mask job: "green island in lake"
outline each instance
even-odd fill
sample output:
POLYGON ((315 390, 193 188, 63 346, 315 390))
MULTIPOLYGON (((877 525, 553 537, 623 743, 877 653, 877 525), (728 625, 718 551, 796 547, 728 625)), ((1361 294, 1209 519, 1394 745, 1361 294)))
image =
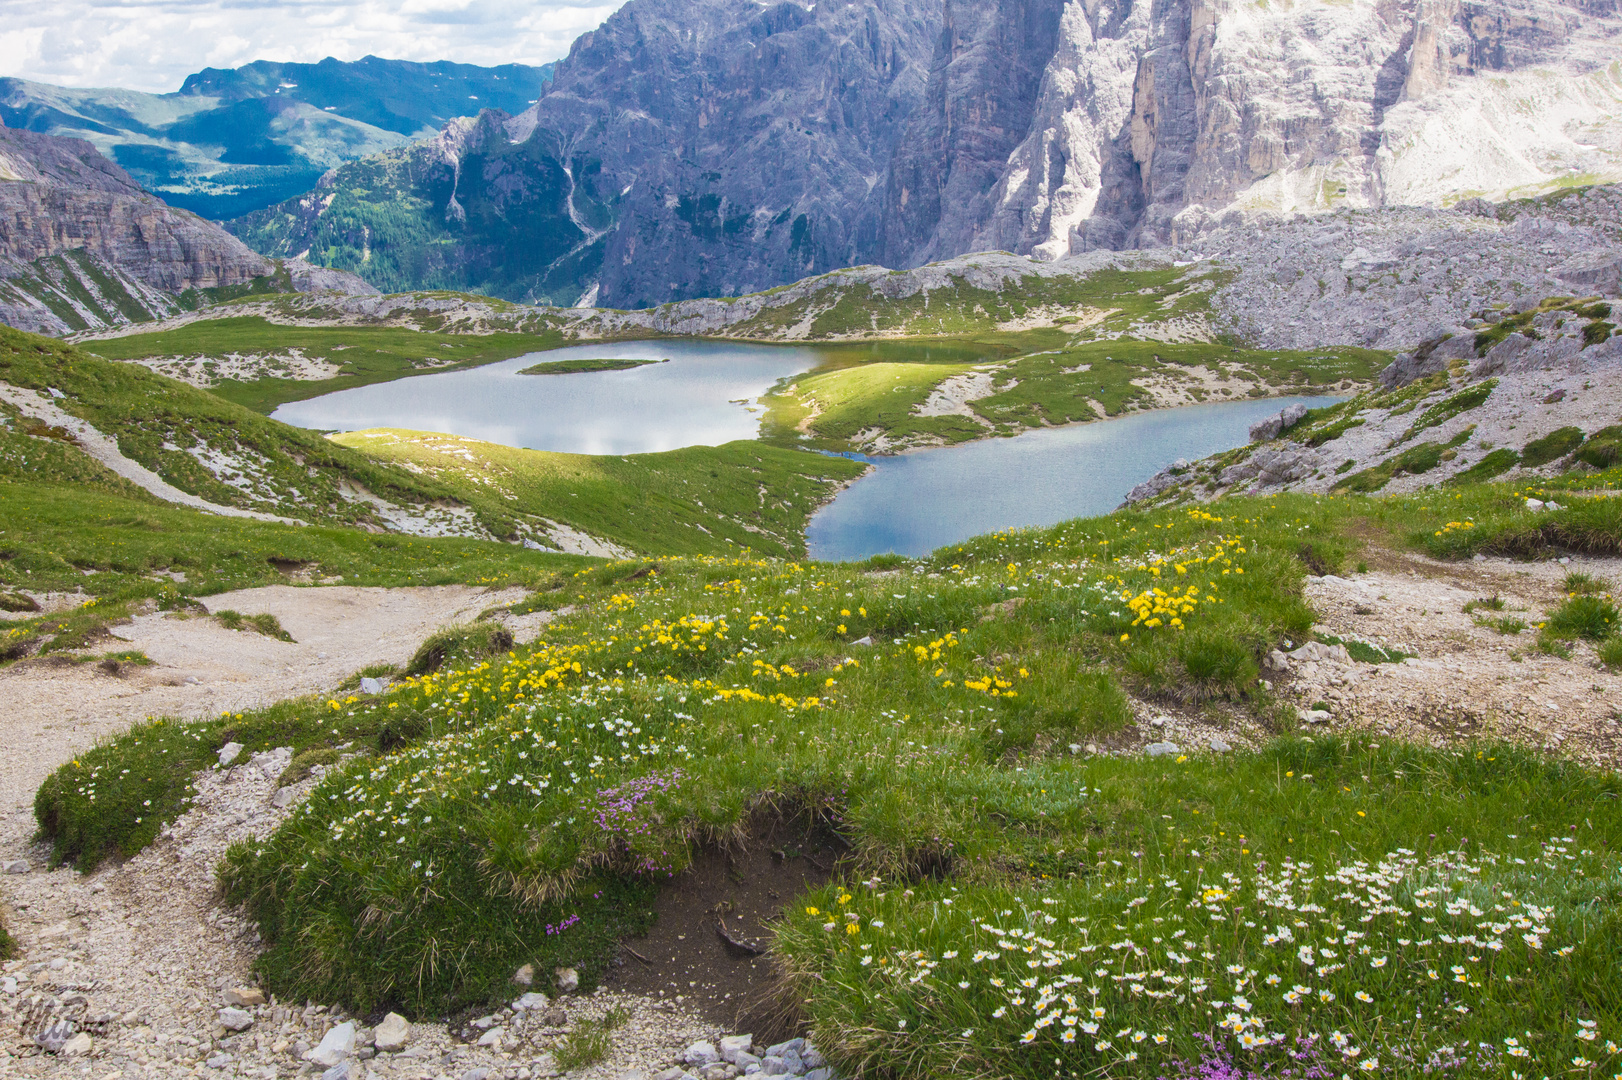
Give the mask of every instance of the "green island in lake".
POLYGON ((545 362, 523 369, 519 373, 525 375, 562 375, 580 373, 625 370, 671 362, 668 358, 659 360, 619 359, 585 359, 545 362))

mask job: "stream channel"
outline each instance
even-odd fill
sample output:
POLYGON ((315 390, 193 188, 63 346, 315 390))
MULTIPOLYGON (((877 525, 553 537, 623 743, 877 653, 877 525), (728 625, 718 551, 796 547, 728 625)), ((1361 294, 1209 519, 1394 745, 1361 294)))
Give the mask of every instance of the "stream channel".
MULTIPOLYGON (((466 370, 427 374, 338 392, 281 406, 273 418, 308 428, 345 431, 392 428, 445 433, 538 450, 596 455, 651 453, 757 437, 762 410, 756 401, 776 383, 809 370, 880 360, 976 362, 996 359, 960 347, 886 341, 858 346, 775 346, 708 342, 654 341, 571 347, 466 370), (672 361, 624 370, 536 376, 519 373, 536 363, 602 358, 672 361)), ((806 533, 811 556, 820 560, 852 560, 889 552, 913 556, 998 529, 1040 526, 1111 511, 1131 488, 1178 458, 1196 459, 1246 443, 1249 425, 1296 400, 1316 408, 1342 399, 1333 397, 1299 397, 1201 404, 878 458, 859 458, 875 467, 813 516, 806 533)))

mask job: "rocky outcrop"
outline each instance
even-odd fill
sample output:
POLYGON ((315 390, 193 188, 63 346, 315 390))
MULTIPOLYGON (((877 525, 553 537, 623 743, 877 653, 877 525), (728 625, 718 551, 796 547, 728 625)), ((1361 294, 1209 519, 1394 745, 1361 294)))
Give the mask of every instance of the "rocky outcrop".
POLYGON ((181 293, 246 283, 275 271, 274 265, 211 223, 169 207, 143 190, 123 171, 84 142, 0 128, 0 321, 35 332, 58 333, 150 318, 182 310, 181 293))
POLYGON ((1612 64, 1622 32, 1616 4, 1570 2, 1459 4, 1454 0, 1255 6, 1219 0, 1076 2, 1063 11, 1061 42, 1045 76, 1030 133, 1013 154, 976 234, 976 243, 1049 257, 1096 247, 1151 246, 1186 242, 1219 224, 1237 224, 1259 213, 1313 213, 1340 207, 1434 205, 1466 192, 1496 193, 1554 184, 1573 172, 1622 177, 1622 73, 1612 64))
POLYGON ((1270 215, 1213 228, 1174 253, 1181 259, 1212 257, 1235 274, 1213 297, 1218 329, 1265 348, 1308 348, 1332 342, 1403 352, 1458 331, 1464 321, 1496 318, 1496 312, 1536 304, 1551 295, 1615 295, 1607 270, 1622 254, 1622 186, 1612 185, 1496 204, 1479 201, 1466 212, 1421 207, 1351 210, 1291 218, 1270 215))
POLYGON ((12 263, 26 263, 78 249, 159 289, 172 292, 239 284, 273 272, 272 264, 211 223, 186 212, 174 210, 140 188, 123 170, 105 159, 89 143, 0 128, 0 257, 12 263))
POLYGON ((84 142, 0 127, 0 322, 33 332, 57 335, 167 317, 214 302, 221 290, 260 282, 297 292, 375 293, 376 289, 352 275, 294 260, 279 267, 210 221, 171 207, 140 188, 126 173, 84 142))
POLYGON ((885 209, 884 261, 891 266, 912 266, 982 248, 977 235, 992 212, 991 196, 1009 165, 1009 155, 1029 132, 1044 76, 1059 46, 1064 0, 947 0, 924 99, 890 163, 885 209))

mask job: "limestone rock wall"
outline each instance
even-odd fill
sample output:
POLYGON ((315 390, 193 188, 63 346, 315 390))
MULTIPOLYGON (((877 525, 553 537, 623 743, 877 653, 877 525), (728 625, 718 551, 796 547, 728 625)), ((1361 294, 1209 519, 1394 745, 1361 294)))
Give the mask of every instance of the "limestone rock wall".
POLYGON ((16 267, 78 249, 154 288, 172 292, 244 283, 274 270, 273 265, 214 224, 183 211, 174 210, 146 192, 86 142, 0 128, 0 262, 16 267))
MULTIPOLYGON (((1219 226, 1237 227, 1254 215, 1312 213, 1347 207, 1438 205, 1475 194, 1493 197, 1548 188, 1569 178, 1622 178, 1622 20, 1615 0, 1350 0, 1255 4, 1228 0, 1068 0, 1058 18, 1059 40, 1043 75, 1029 131, 1013 150, 977 217, 940 233, 938 245, 915 247, 913 258, 997 247, 1049 259, 1088 249, 1183 244, 1219 226)), ((914 130, 951 126, 935 96, 914 130)), ((986 43, 957 46, 963 55, 991 47, 1005 22, 983 30, 986 43)))

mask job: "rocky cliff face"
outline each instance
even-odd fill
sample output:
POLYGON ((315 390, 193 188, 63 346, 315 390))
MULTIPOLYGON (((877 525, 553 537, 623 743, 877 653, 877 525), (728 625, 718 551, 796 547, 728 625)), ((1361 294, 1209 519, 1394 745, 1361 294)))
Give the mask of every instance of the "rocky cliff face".
POLYGON ((340 168, 315 193, 231 225, 259 250, 281 254, 330 251, 333 263, 386 287, 467 287, 513 299, 635 307, 681 298, 746 293, 880 257, 888 161, 924 91, 942 0, 872 0, 859 4, 756 3, 752 0, 634 0, 575 45, 537 106, 509 120, 489 113, 480 123, 452 122, 437 140, 340 168))
POLYGON ((297 276, 282 270, 212 223, 163 204, 85 142, 0 128, 0 322, 35 332, 57 334, 160 317, 208 302, 210 291, 248 287, 280 276, 282 288, 333 286, 332 274, 301 267, 297 276))
POLYGON ((184 211, 174 210, 140 188, 123 170, 105 159, 89 143, 0 128, 0 257, 26 263, 77 248, 154 286, 171 292, 240 284, 273 271, 272 265, 216 226, 184 211))
POLYGON ((1614 179, 1622 175, 1622 70, 1614 62, 1622 43, 1622 20, 1615 0, 1463 3, 1458 0, 1417 0, 1243 4, 1227 0, 1071 0, 1061 16, 1061 43, 1048 67, 1029 132, 1012 154, 969 243, 1053 257, 1076 250, 1176 244, 1259 213, 1311 213, 1342 207, 1434 205, 1464 196, 1551 187, 1574 176, 1614 179))
POLYGON ((635 0, 577 42, 537 106, 519 118, 535 139, 554 140, 575 185, 570 203, 590 245, 601 245, 597 300, 616 306, 635 306, 669 299, 748 292, 877 257, 887 170, 893 149, 922 96, 933 39, 940 22, 941 0, 869 0, 863 4, 761 4, 747 0, 635 0))
POLYGON ((1189 246, 1239 235, 1257 220, 1371 207, 1440 206, 1478 194, 1498 198, 1622 176, 1622 17, 1617 0, 1071 0, 870 0, 856 5, 726 0, 633 0, 578 42, 537 105, 516 117, 454 122, 437 140, 339 169, 313 194, 233 227, 259 250, 289 256, 312 250, 386 288, 466 288, 514 299, 636 307, 689 298, 746 294, 840 267, 876 262, 903 269, 973 251, 1004 250, 1050 261, 1094 250, 1189 246))
POLYGON ((1063 0, 947 0, 924 101, 891 160, 886 193, 884 261, 890 265, 919 265, 933 259, 976 249, 977 231, 993 210, 988 201, 1006 170, 1010 153, 1023 141, 1031 125, 1042 87, 1043 77, 1060 44, 1063 0))

